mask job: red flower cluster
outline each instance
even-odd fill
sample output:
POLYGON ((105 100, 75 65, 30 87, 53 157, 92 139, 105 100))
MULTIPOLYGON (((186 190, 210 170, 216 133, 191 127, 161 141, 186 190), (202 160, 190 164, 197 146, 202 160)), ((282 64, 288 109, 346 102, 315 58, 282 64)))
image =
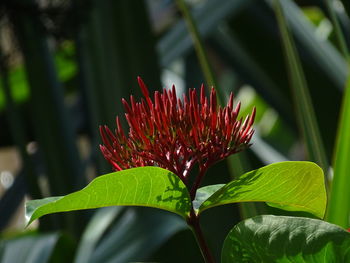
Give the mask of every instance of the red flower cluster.
POLYGON ((190 171, 196 163, 203 172, 212 164, 244 149, 249 146, 249 142, 254 132, 252 125, 254 121, 255 113, 255 107, 250 116, 248 115, 244 121, 237 119, 240 108, 240 103, 233 109, 233 95, 231 93, 227 106, 223 108, 217 106, 216 92, 212 88, 209 101, 205 94, 204 85, 201 86, 199 104, 195 88, 190 90, 187 97, 184 93, 183 100, 177 98, 174 85, 171 90, 165 90, 161 93, 156 91, 152 101, 147 88, 141 78, 137 78, 139 85, 145 98, 137 103, 132 95, 129 103, 122 99, 126 112, 126 119, 130 128, 128 134, 124 133, 118 117, 116 119, 116 129, 114 133, 106 126, 100 127, 103 144, 100 148, 105 158, 111 163, 115 170, 119 170, 142 166, 158 166, 170 170, 176 174, 186 183, 190 171))

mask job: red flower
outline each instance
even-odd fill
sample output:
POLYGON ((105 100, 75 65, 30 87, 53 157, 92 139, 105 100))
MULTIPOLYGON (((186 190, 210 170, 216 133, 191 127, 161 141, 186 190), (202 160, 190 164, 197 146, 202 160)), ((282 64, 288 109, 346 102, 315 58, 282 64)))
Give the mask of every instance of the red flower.
POLYGON ((186 183, 191 169, 198 163, 200 172, 197 188, 200 183, 201 179, 208 167, 232 154, 239 152, 249 146, 249 142, 254 132, 252 125, 254 121, 255 113, 255 107, 250 116, 248 115, 244 121, 237 119, 240 108, 240 103, 233 109, 233 94, 231 93, 227 106, 223 108, 217 106, 216 92, 212 88, 209 101, 205 94, 204 85, 201 86, 199 104, 195 88, 190 90, 188 96, 183 95, 183 100, 177 98, 174 85, 171 90, 165 90, 161 93, 156 91, 152 100, 146 87, 141 78, 138 78, 139 85, 145 98, 139 102, 135 102, 134 97, 130 96, 130 104, 122 99, 126 112, 125 116, 129 126, 129 131, 126 135, 122 129, 118 116, 116 120, 116 129, 114 133, 106 126, 100 127, 103 144, 100 148, 105 158, 111 163, 115 170, 119 170, 142 166, 158 166, 169 170, 178 175, 180 179, 186 183))

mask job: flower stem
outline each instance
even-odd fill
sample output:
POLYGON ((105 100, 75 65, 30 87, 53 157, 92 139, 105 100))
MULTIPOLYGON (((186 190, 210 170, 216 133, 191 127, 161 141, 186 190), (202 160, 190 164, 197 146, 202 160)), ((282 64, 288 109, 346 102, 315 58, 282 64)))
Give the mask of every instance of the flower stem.
POLYGON ((190 227, 195 236, 198 245, 201 251, 201 253, 205 261, 205 263, 215 263, 215 261, 212 255, 204 238, 203 232, 202 232, 199 221, 199 217, 195 214, 194 210, 192 208, 191 213, 189 219, 188 218, 187 223, 190 227))
POLYGON ((208 165, 204 165, 199 167, 199 173, 194 182, 190 191, 190 195, 192 202, 195 198, 195 197, 197 190, 198 189, 205 174, 207 170, 208 165))

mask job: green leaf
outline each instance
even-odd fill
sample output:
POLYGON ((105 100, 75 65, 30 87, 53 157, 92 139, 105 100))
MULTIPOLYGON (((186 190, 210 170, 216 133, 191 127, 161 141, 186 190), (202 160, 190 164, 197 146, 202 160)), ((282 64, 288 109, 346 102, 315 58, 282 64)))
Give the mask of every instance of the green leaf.
POLYGON ((105 232, 107 228, 109 228, 112 223, 116 218, 116 217, 120 215, 123 210, 122 207, 105 207, 107 208, 102 208, 96 211, 94 215, 89 222, 83 234, 79 243, 75 258, 74 263, 84 263, 88 262, 91 257, 96 246, 105 232))
MULTIPOLYGON (((145 208, 137 209, 127 208, 108 229, 110 229, 99 242, 89 259, 83 263, 108 262, 149 262, 151 256, 169 239, 175 234, 180 231, 187 229, 187 226, 184 220, 176 215, 159 210, 151 211, 145 208)), ((163 261, 157 260, 158 263, 163 261)))
POLYGON ((44 263, 48 262, 56 245, 59 238, 59 233, 50 233, 52 234, 31 235, 25 236, 3 241, 2 247, 3 247, 0 253, 0 262, 3 263, 12 262, 35 263, 44 263))
POLYGON ((280 216, 264 215, 245 220, 236 225, 229 233, 224 242, 222 253, 222 263, 240 262, 261 263, 280 262, 278 263, 287 262, 299 263, 306 262, 324 263, 333 262, 350 262, 350 233, 337 226, 317 219, 290 217, 280 216))
POLYGON ((345 92, 341 111, 341 115, 337 132, 337 140, 335 152, 334 165, 334 178, 331 186, 330 199, 327 215, 327 219, 328 221, 339 225, 343 227, 349 227, 350 203, 350 196, 348 189, 350 181, 349 174, 350 164, 349 160, 350 150, 350 74, 345 92))
POLYGON ((292 161, 294 162, 282 162, 269 165, 247 173, 237 179, 232 181, 221 188, 206 200, 199 208, 199 213, 209 208, 226 204, 242 202, 267 202, 268 205, 289 211, 302 211, 311 213, 321 218, 324 216, 326 205, 326 194, 322 169, 314 163, 310 162, 292 161))
POLYGON ((34 220, 44 215, 53 213, 96 208, 111 206, 141 206, 152 207, 161 209, 176 213, 183 217, 188 216, 191 206, 190 198, 186 187, 176 175, 164 169, 155 167, 140 167, 108 174, 101 176, 93 180, 88 186, 81 190, 62 197, 53 197, 40 200, 29 201, 26 206, 26 215, 29 220, 29 224, 34 220))
POLYGON ((202 204, 205 201, 216 192, 225 185, 223 184, 218 184, 214 185, 211 185, 200 188, 197 190, 195 198, 193 201, 193 206, 195 210, 198 210, 199 208, 202 204))

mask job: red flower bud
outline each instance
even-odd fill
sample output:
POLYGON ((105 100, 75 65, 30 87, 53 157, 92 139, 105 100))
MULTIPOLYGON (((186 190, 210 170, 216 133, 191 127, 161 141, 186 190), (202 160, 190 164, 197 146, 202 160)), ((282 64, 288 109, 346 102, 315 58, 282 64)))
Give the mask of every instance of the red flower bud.
POLYGON ((107 126, 101 126, 100 131, 103 143, 100 147, 104 156, 111 164, 115 170, 119 170, 142 166, 158 166, 170 170, 179 176, 185 182, 194 165, 198 164, 200 169, 208 167, 232 154, 239 152, 248 147, 254 131, 252 127, 255 116, 255 107, 250 115, 246 116, 245 121, 237 120, 240 108, 240 102, 233 108, 233 94, 230 95, 227 106, 223 108, 217 107, 216 91, 212 89, 210 95, 209 104, 202 84, 198 103, 197 90, 190 89, 188 96, 184 95, 182 101, 177 98, 174 85, 171 90, 154 93, 154 99, 151 98, 148 90, 142 79, 138 77, 138 82, 144 96, 141 102, 136 102, 131 95, 130 103, 123 99, 122 102, 126 111, 125 115, 129 126, 128 134, 124 134, 117 116, 116 121, 116 129, 114 134, 107 126))

